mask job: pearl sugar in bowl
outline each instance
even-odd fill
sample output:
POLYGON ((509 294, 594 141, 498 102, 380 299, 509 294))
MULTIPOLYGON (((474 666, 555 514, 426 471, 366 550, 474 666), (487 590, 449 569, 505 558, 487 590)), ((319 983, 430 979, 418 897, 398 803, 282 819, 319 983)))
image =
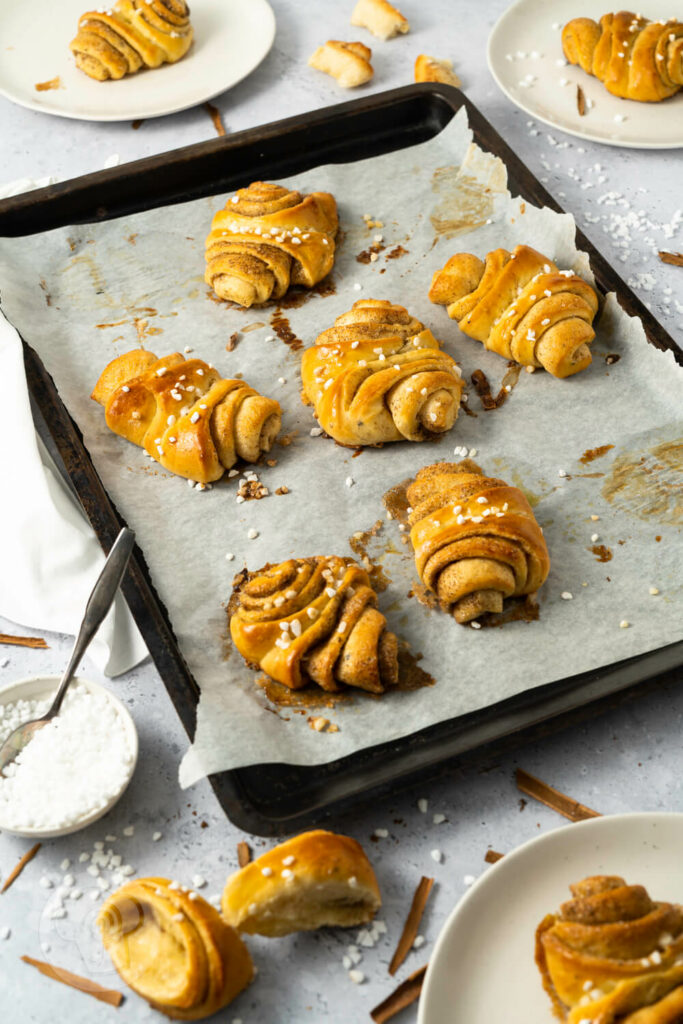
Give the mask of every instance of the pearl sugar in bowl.
MULTIPOLYGON (((102 686, 78 677, 71 683, 58 716, 38 731, 0 778, 0 830, 31 838, 44 838, 72 833, 102 817, 119 799, 133 775, 138 755, 138 738, 133 720, 121 702, 102 686)), ((22 723, 42 716, 49 708, 59 683, 58 675, 20 681, 0 691, 0 744, 22 723)))

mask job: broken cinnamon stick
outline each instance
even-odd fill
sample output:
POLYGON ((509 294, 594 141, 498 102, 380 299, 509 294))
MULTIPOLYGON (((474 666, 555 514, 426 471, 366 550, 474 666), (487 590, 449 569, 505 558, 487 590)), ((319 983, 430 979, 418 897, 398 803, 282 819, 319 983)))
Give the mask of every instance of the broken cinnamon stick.
POLYGON ((492 849, 487 849, 484 859, 486 863, 493 864, 497 862, 505 855, 492 849))
POLYGON ((577 106, 578 112, 580 116, 584 116, 587 109, 585 95, 580 85, 577 85, 577 106))
POLYGON ((516 776, 517 787, 524 793, 530 796, 574 822, 602 816, 601 814, 584 805, 521 769, 517 769, 516 776))
POLYGON ((26 865, 35 857, 42 845, 39 841, 28 852, 23 855, 9 875, 0 889, 0 894, 4 893, 13 883, 21 873, 26 865))
POLYGON ((390 995, 371 1011, 370 1015, 375 1024, 384 1024, 413 1003, 419 998, 422 988, 427 967, 426 964, 412 974, 395 989, 390 995))
POLYGON ((406 958, 412 947, 418 932, 419 926, 435 879, 422 876, 413 897, 410 909, 395 951, 389 966, 389 973, 393 976, 406 958))
POLYGON ((49 648, 46 642, 43 638, 17 636, 0 633, 0 644, 4 644, 34 648, 49 648))
POLYGON ((244 867, 251 862, 251 851, 249 845, 244 841, 240 841, 237 845, 238 864, 240 868, 244 867))
POLYGON ((659 251, 658 254, 660 260, 665 263, 676 266, 683 266, 683 253, 678 253, 663 251, 659 251))
POLYGON ((226 135, 226 131, 220 112, 213 104, 206 102, 204 106, 211 118, 218 137, 226 135))
POLYGON ((50 964, 24 955, 20 960, 34 967, 42 974, 46 976, 94 997, 100 1001, 115 1007, 119 1007, 123 1001, 124 997, 122 993, 115 990, 107 989, 92 981, 50 964))

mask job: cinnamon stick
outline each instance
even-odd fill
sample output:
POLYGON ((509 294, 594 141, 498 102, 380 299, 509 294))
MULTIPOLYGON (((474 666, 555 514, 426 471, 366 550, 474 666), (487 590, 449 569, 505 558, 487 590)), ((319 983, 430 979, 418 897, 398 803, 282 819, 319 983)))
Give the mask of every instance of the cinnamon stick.
POLYGON ((580 85, 577 85, 577 106, 578 112, 580 116, 584 116, 587 109, 585 95, 580 85))
POLYGON ((241 869, 251 862, 251 851, 249 845, 244 841, 240 841, 237 845, 238 864, 241 869))
POLYGON ((406 958, 412 947, 418 932, 419 926, 435 879, 422 876, 413 897, 410 909, 395 951, 389 966, 389 973, 393 976, 406 958))
POLYGON ((574 822, 602 816, 601 814, 584 805, 521 769, 517 769, 516 776, 517 787, 524 793, 530 796, 574 822))
POLYGON ((213 104, 206 102, 204 106, 211 118, 218 137, 226 135, 226 131, 220 112, 213 104))
POLYGON ((493 864, 497 862, 505 855, 492 849, 487 849, 484 859, 486 863, 493 864))
POLYGON ((658 254, 660 260, 665 263, 676 266, 683 266, 683 253, 676 253, 664 251, 659 251, 658 254))
POLYGON ((390 995, 371 1011, 370 1015, 375 1024, 384 1024, 413 1003, 419 998, 422 988, 427 967, 426 964, 412 974, 393 991, 390 995))
POLYGON ((66 985, 92 996, 102 1002, 115 1007, 119 1007, 123 1001, 124 997, 122 993, 115 990, 107 989, 92 981, 50 964, 24 955, 20 960, 34 967, 42 974, 66 985))
POLYGON ((38 842, 28 851, 21 858, 10 873, 0 889, 0 894, 4 893, 13 883, 23 870, 26 865, 36 856, 42 844, 38 842))
POLYGON ((48 649, 46 641, 42 638, 17 636, 0 633, 0 644, 4 644, 34 648, 39 648, 48 649))

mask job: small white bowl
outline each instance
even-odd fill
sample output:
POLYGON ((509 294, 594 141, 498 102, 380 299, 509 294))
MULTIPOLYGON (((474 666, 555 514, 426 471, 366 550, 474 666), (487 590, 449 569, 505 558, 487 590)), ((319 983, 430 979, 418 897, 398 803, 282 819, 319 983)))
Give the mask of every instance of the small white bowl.
MULTIPOLYGON (((71 685, 78 683, 90 692, 105 696, 116 711, 120 719, 132 753, 132 759, 126 779, 118 792, 103 806, 66 827, 58 829, 33 829, 19 830, 6 826, 0 818, 0 831, 19 836, 38 840, 68 835, 81 830, 103 817, 118 801, 125 791, 134 773, 137 762, 139 747, 137 730, 133 718, 123 704, 101 684, 76 676, 71 685)), ((55 694, 61 677, 57 674, 23 679, 0 689, 0 705, 16 702, 18 700, 43 700, 55 694)))

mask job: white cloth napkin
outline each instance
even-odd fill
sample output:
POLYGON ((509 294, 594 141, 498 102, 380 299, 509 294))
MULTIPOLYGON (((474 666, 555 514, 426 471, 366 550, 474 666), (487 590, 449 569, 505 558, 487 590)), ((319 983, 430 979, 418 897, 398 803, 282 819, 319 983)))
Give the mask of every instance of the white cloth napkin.
MULTIPOLYGON (((74 634, 78 629, 87 599, 104 562, 104 554, 82 510, 59 475, 35 432, 30 407, 21 342, 17 333, 0 312, 0 380, 3 386, 3 401, 0 405, 0 466, 3 474, 0 490, 0 615, 30 629, 74 634)), ((126 671, 144 659, 148 651, 120 591, 112 608, 89 649, 88 655, 103 673, 112 677, 126 671)))

